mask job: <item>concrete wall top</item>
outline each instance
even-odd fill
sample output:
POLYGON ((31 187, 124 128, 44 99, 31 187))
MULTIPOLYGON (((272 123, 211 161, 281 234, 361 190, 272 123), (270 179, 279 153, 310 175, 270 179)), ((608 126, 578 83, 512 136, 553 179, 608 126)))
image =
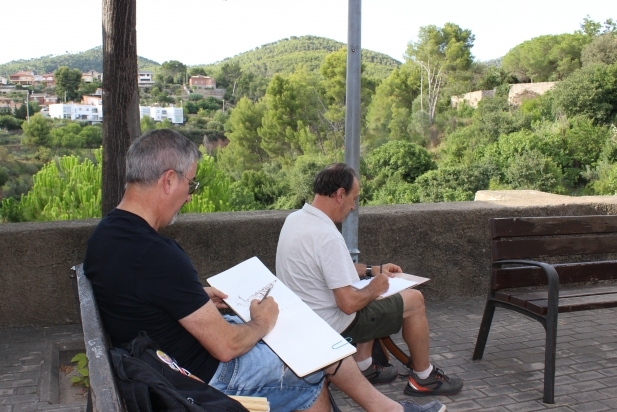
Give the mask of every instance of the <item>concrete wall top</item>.
MULTIPOLYGON (((462 202, 364 207, 360 209, 359 237, 360 261, 372 264, 392 262, 401 265, 406 272, 432 278, 422 289, 427 300, 444 299, 485 295, 490 267, 489 234, 489 217, 571 215, 617 214, 617 197, 588 197, 574 198, 531 191, 478 191, 475 202, 462 202)), ((43 326, 78 322, 77 311, 69 277, 70 267, 83 261, 87 240, 97 223, 97 218, 77 221, 6 224, 0 225, 0 327, 43 326)), ((163 230, 162 234, 175 238, 191 258, 203 283, 208 277, 256 255, 274 272, 276 248, 280 230, 289 211, 255 211, 243 212, 181 215, 176 224, 163 230)))

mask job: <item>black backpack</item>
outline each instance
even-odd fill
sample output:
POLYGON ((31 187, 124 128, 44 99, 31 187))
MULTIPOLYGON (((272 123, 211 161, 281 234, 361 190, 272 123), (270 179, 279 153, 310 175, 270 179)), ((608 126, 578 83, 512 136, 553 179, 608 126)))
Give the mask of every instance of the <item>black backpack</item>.
POLYGON ((238 412, 249 412, 240 403, 205 383, 193 377, 187 376, 188 372, 180 367, 170 358, 160 351, 159 346, 142 331, 138 337, 123 348, 111 348, 110 353, 115 374, 116 381, 129 412, 152 412, 156 411, 173 412, 188 411, 192 412, 215 411, 238 412))

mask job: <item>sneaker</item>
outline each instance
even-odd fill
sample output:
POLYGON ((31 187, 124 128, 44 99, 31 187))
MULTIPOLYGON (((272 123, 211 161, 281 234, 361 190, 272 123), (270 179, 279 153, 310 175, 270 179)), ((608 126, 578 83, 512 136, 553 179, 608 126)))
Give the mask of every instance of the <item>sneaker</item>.
POLYGON ((398 376, 398 369, 393 366, 384 367, 380 365, 374 363, 364 371, 361 371, 362 373, 367 379, 371 384, 380 384, 389 383, 395 380, 398 376))
POLYGON ((412 400, 403 400, 397 402, 403 406, 403 412, 446 412, 446 406, 441 403, 437 401, 433 401, 425 405, 419 405, 412 400))
POLYGON ((422 380, 412 371, 409 376, 408 383, 404 391, 405 394, 413 396, 444 395, 453 395, 459 393, 463 386, 463 381, 461 378, 449 377, 440 369, 433 367, 433 370, 427 379, 422 380))

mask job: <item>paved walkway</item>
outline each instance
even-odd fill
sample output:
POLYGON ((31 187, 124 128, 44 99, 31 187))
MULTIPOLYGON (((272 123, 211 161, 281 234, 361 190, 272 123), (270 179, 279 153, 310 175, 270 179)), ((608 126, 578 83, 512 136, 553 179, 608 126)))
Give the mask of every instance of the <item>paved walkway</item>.
MULTIPOLYGON (((438 398, 448 406, 448 411, 501 411, 505 412, 550 410, 555 411, 606 411, 617 410, 617 308, 560 315, 558 333, 557 357, 556 404, 548 406, 542 403, 544 342, 544 330, 539 323, 509 311, 497 308, 484 357, 481 361, 470 361, 484 305, 483 297, 465 301, 427 302, 427 312, 431 329, 431 360, 446 372, 464 378, 465 386, 460 395, 438 398)), ((77 324, 59 327, 19 329, 0 329, 0 412, 36 411, 40 410, 74 412, 83 411, 85 405, 49 404, 49 379, 48 375, 50 347, 57 342, 79 339, 80 333, 77 324)), ((379 390, 394 399, 405 399, 403 392, 406 381, 401 378, 391 384, 378 386, 379 390)), ((339 391, 334 390, 334 396, 342 411, 361 411, 359 407, 339 391)), ((432 398, 415 398, 421 404, 432 398)))

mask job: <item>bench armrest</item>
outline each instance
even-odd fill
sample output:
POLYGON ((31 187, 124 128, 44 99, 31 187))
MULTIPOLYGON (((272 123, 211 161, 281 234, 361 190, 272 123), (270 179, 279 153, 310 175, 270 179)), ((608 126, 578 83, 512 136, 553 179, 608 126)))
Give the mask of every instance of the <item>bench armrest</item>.
POLYGON ((515 264, 539 267, 546 275, 548 283, 548 316, 552 315, 553 311, 557 312, 559 299, 559 276, 554 266, 547 263, 530 260, 501 260, 493 262, 493 267, 508 264, 515 264))

